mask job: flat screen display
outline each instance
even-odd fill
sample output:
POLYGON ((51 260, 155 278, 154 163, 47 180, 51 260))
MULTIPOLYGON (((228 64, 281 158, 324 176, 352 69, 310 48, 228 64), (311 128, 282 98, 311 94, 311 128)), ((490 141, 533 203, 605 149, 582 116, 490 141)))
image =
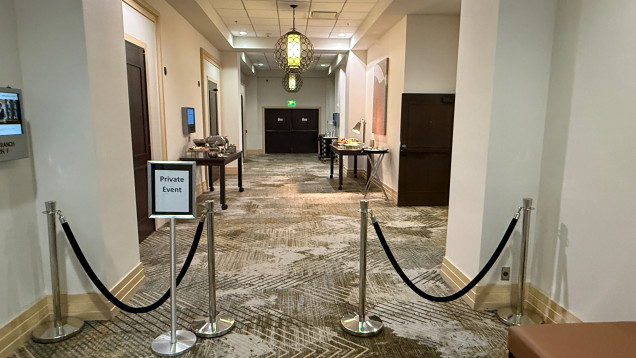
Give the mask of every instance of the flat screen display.
POLYGON ((17 135, 23 134, 22 123, 22 116, 20 102, 20 97, 18 93, 4 91, 0 90, 0 136, 17 135))
POLYGON ((188 125, 194 125, 195 123, 195 117, 194 108, 187 108, 187 121, 188 125))

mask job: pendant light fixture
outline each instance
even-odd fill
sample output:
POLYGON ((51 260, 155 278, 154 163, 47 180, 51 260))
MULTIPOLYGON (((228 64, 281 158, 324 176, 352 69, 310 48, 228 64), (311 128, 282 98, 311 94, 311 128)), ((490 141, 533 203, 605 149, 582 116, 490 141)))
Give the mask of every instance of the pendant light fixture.
POLYGON ((302 88, 303 82, 302 78, 299 73, 297 73, 291 72, 293 73, 286 73, 282 80, 282 84, 284 89, 288 92, 293 93, 297 92, 302 88))
POLYGON ((292 30, 280 37, 275 46, 275 58, 279 67, 288 73, 292 72, 297 73, 304 71, 309 68, 313 60, 313 56, 314 52, 313 45, 307 37, 295 29, 295 12, 296 4, 289 5, 291 6, 293 13, 293 21, 292 30))

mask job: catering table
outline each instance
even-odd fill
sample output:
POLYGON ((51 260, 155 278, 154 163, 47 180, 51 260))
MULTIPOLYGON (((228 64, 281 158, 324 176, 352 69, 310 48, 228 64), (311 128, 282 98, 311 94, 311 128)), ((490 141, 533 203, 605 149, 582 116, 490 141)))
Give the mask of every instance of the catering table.
MULTIPOLYGON (((185 161, 195 161, 197 166, 207 166, 209 178, 209 187, 210 191, 214 191, 212 176, 212 167, 215 166, 219 167, 219 175, 220 197, 221 206, 222 210, 227 209, 225 194, 225 166, 235 160, 238 160, 238 184, 239 192, 243 192, 245 190, 242 186, 242 150, 232 154, 224 154, 223 156, 215 158, 204 157, 193 151, 188 151, 189 156, 180 157, 180 160, 185 161)), ((202 153, 206 155, 208 153, 202 153)))
POLYGON ((342 191, 343 171, 343 156, 354 156, 354 177, 357 177, 357 156, 362 155, 367 156, 366 185, 365 184, 364 196, 366 197, 370 188, 371 184, 375 184, 382 189, 382 190, 388 201, 388 196, 378 177, 377 172, 381 164, 383 158, 386 153, 388 153, 388 149, 384 148, 364 148, 360 146, 348 146, 332 144, 330 146, 331 151, 330 174, 330 178, 333 178, 333 169, 335 156, 337 155, 339 160, 338 176, 339 178, 339 185, 338 189, 342 191), (377 182, 373 182, 375 178, 377 182), (375 155, 378 155, 376 159, 375 155))

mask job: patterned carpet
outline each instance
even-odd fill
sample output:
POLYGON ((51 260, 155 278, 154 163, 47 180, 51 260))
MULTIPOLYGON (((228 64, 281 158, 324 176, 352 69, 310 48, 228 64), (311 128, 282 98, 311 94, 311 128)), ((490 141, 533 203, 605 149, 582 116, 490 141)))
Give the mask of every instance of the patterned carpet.
MULTIPOLYGON (((329 165, 318 161, 314 155, 259 155, 246 158, 244 166, 244 193, 238 193, 235 178, 228 179, 228 210, 218 212, 215 217, 218 310, 232 315, 238 322, 232 333, 219 338, 200 339, 186 357, 506 357, 507 330, 492 313, 472 311, 462 300, 450 303, 433 303, 420 298, 405 286, 391 267, 371 227, 369 226, 367 307, 368 313, 380 316, 386 327, 375 337, 360 338, 344 334, 338 322, 342 315, 357 311, 359 258, 359 202, 364 184, 361 178, 345 178, 343 191, 337 191, 337 179, 329 179, 329 165)), ((382 193, 376 190, 367 197, 379 220, 396 257, 409 276, 429 293, 443 294, 449 291, 439 274, 439 267, 444 254, 447 207, 397 207, 385 200, 382 193)), ((150 346, 153 339, 170 328, 170 304, 166 304, 153 312, 136 315, 121 312, 113 321, 89 321, 79 335, 61 343, 44 345, 28 342, 10 357, 153 357, 150 346)), ((141 258, 146 270, 147 281, 131 301, 135 306, 154 302, 168 286, 169 228, 164 227, 141 243, 141 258)), ((194 317, 207 315, 207 254, 205 231, 191 268, 177 291, 179 329, 188 329, 194 317)), ((195 220, 178 224, 178 266, 184 260, 196 226, 195 220)), ((199 210, 205 200, 214 199, 218 205, 218 190, 198 197, 199 210)))

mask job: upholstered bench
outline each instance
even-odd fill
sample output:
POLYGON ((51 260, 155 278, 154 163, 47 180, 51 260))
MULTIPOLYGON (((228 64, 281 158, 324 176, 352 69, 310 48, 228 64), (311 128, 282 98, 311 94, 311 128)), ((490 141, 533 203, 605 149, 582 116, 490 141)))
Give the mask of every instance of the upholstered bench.
POLYGON ((516 358, 616 358, 636 358, 636 322, 604 322, 599 323, 548 324, 513 327, 509 328, 508 344, 509 356, 516 358))

